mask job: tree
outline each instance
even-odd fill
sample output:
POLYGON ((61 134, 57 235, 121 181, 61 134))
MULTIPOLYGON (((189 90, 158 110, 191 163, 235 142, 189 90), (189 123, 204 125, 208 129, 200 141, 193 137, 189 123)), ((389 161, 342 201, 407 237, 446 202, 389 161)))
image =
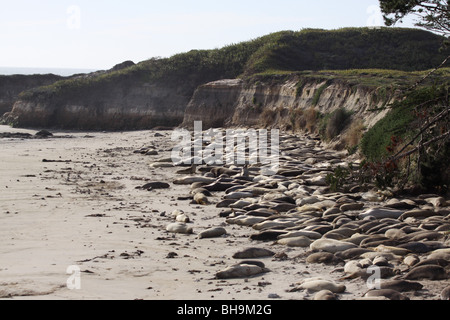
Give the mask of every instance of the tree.
POLYGON ((380 4, 386 25, 391 26, 402 20, 405 16, 412 15, 418 16, 419 20, 415 25, 431 31, 436 32, 446 37, 450 36, 450 7, 447 0, 430 0, 426 1, 414 0, 380 0, 380 4))
MULTIPOLYGON (((398 168, 399 161, 407 162, 406 180, 411 176, 412 162, 415 162, 416 171, 421 180, 422 186, 427 187, 432 186, 436 181, 429 181, 431 176, 434 180, 439 180, 440 191, 450 191, 450 181, 448 157, 450 153, 450 85, 445 79, 435 80, 441 85, 423 89, 419 88, 419 84, 445 66, 450 59, 449 55, 440 65, 429 73, 418 83, 404 92, 404 98, 391 105, 392 108, 404 108, 415 115, 415 119, 411 124, 414 128, 412 136, 404 143, 400 144, 396 142, 396 149, 392 147, 392 153, 382 166, 393 165, 393 168, 398 168), (410 157, 414 156, 414 160, 410 157)), ((448 40, 450 35, 450 7, 447 0, 430 0, 426 1, 414 0, 380 0, 380 6, 387 26, 393 26, 407 16, 414 15, 418 17, 417 26, 442 35, 448 40)))

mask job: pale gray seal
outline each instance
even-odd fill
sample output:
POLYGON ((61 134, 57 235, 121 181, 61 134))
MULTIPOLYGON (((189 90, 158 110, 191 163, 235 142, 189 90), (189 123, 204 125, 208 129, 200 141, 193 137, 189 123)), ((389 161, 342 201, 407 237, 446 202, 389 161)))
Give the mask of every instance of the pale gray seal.
POLYGON ((341 293, 345 292, 346 288, 346 286, 345 285, 341 285, 329 280, 320 279, 314 278, 310 278, 312 279, 306 279, 301 283, 299 287, 297 287, 297 290, 306 290, 309 292, 319 292, 324 290, 328 290, 334 293, 341 293))
POLYGON ((198 193, 194 195, 194 197, 193 201, 198 204, 201 205, 208 205, 209 203, 209 201, 207 197, 204 193, 198 193))
POLYGON ((366 293, 364 297, 377 297, 382 296, 387 298, 391 300, 410 300, 409 298, 403 295, 399 292, 391 289, 381 289, 379 290, 372 290, 366 293))
POLYGON ((212 228, 204 231, 199 234, 198 237, 200 239, 209 238, 213 238, 220 237, 227 234, 227 232, 224 228, 218 227, 216 228, 212 228))
POLYGON ((167 231, 172 233, 191 234, 193 233, 193 229, 184 223, 176 222, 178 223, 173 223, 168 225, 166 228, 167 231))
POLYGON ((310 246, 311 250, 320 250, 332 253, 334 253, 347 250, 353 248, 357 248, 357 245, 353 244, 354 243, 347 242, 331 239, 326 239, 322 238, 313 242, 310 246))
POLYGON ((316 252, 318 253, 313 253, 308 256, 306 260, 309 263, 326 264, 330 264, 334 265, 343 262, 343 260, 337 257, 333 254, 328 252, 316 252))
POLYGON ((361 255, 368 252, 372 252, 373 250, 365 248, 352 248, 347 250, 335 253, 336 257, 346 260, 349 259, 351 259, 357 258, 361 255))
POLYGON ((312 242, 312 240, 304 236, 300 236, 298 237, 290 238, 286 238, 278 240, 277 243, 281 245, 285 245, 289 247, 309 247, 312 242))
POLYGON ((262 274, 268 272, 269 270, 265 268, 261 268, 260 266, 253 264, 240 264, 228 268, 224 270, 217 273, 216 274, 216 278, 221 279, 230 279, 243 278, 247 278, 262 274))
POLYGON ((329 290, 323 290, 318 292, 317 292, 313 299, 316 301, 331 301, 338 300, 338 296, 334 293, 329 290))
POLYGON ((363 219, 367 217, 373 217, 377 219, 390 218, 398 219, 404 212, 405 211, 396 210, 388 208, 371 208, 364 212, 359 215, 360 219, 363 219))
POLYGON ((449 286, 445 288, 440 295, 441 296, 441 300, 450 300, 450 286, 449 286))
POLYGON ((177 171, 176 174, 186 175, 187 174, 195 174, 197 170, 197 166, 196 164, 192 164, 191 167, 190 167, 187 169, 177 171))

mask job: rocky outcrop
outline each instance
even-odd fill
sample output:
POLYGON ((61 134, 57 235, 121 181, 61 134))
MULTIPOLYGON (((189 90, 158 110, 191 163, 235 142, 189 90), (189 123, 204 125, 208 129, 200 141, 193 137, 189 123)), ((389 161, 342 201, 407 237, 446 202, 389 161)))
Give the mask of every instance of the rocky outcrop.
POLYGON ((63 79, 63 77, 55 75, 50 74, 46 75, 22 75, 0 76, 0 118, 3 114, 11 111, 15 102, 18 98, 19 94, 24 91, 37 87, 49 85, 59 80, 63 79))

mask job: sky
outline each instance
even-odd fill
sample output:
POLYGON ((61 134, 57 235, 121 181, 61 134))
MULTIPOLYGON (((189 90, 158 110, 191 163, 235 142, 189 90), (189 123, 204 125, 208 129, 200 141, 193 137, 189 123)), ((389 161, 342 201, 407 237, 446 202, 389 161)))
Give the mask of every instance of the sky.
MULTIPOLYGON (((125 60, 131 60, 136 63, 154 57, 167 57, 194 49, 212 49, 253 39, 274 32, 285 30, 297 31, 306 28, 336 29, 346 27, 383 26, 378 0, 229 0, 225 1, 203 0, 167 0, 163 1, 143 0, 69 0, 20 0, 8 1, 0 0, 0 67, 72 68, 101 70, 108 69, 125 60)), ((414 27, 410 21, 401 26, 414 27)))

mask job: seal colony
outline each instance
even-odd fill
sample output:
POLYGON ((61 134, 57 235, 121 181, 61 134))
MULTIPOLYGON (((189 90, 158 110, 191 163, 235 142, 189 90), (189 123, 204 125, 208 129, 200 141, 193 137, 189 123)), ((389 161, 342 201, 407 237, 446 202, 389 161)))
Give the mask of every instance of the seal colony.
MULTIPOLYGON (((270 299, 317 300, 392 299, 429 300, 449 299, 449 201, 437 195, 400 196, 365 185, 350 185, 347 192, 330 192, 325 176, 338 166, 344 167, 351 161, 345 153, 329 150, 314 136, 280 133, 278 171, 266 176, 258 164, 222 165, 190 164, 172 160, 171 131, 140 131, 136 132, 74 133, 66 139, 56 132, 45 139, 0 138, 2 146, 0 176, 0 256, 0 298, 13 299, 53 298, 58 299, 168 299, 172 300, 217 299, 259 300, 270 299), (76 275, 65 273, 69 266, 77 266, 81 276, 81 290, 69 290, 65 281, 76 275)), ((35 131, 4 128, 14 133, 28 133, 33 136, 35 131)), ((204 155, 191 153, 192 157, 203 159, 204 155)))
MULTIPOLYGON (((193 154, 191 159, 181 159, 175 167, 188 163, 193 159, 204 163, 184 170, 178 170, 176 174, 188 174, 173 180, 174 184, 190 186, 191 203, 224 208, 220 215, 229 229, 218 227, 204 231, 199 230, 199 239, 211 236, 226 237, 232 225, 248 228, 249 247, 235 253, 232 259, 277 259, 277 254, 298 264, 325 264, 334 266, 333 274, 340 275, 338 282, 328 279, 325 273, 322 278, 304 279, 285 291, 316 293, 314 300, 337 300, 347 292, 346 282, 358 280, 362 283, 375 280, 361 299, 376 299, 407 300, 419 297, 421 291, 425 292, 428 285, 421 285, 422 280, 441 281, 448 286, 435 299, 448 297, 450 262, 450 201, 434 194, 397 197, 390 191, 379 191, 368 185, 349 186, 349 192, 331 192, 325 178, 337 167, 348 167, 351 159, 347 159, 345 153, 324 149, 317 137, 303 136, 300 140, 296 135, 282 134, 280 138, 279 170, 276 175, 265 176, 258 165, 230 166, 206 165, 201 153, 193 154)), ((267 269, 261 260, 238 263, 216 271, 216 279, 245 279, 261 276, 274 270, 267 269)), ((194 225, 171 225, 166 229, 170 232, 183 232, 196 234, 194 225)), ((253 158, 255 154, 248 154, 246 159, 253 158)))

